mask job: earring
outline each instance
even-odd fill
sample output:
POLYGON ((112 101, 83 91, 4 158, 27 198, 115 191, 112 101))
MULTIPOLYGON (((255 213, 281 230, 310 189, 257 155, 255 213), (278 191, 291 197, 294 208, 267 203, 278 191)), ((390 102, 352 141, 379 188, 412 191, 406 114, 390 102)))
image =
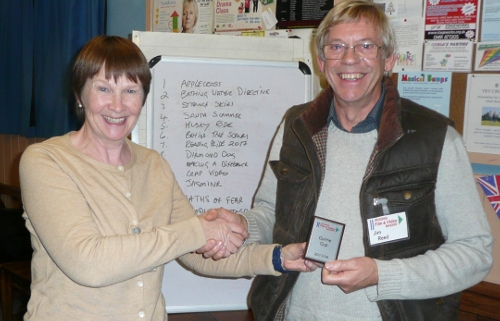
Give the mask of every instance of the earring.
POLYGON ((83 107, 82 104, 78 104, 79 108, 82 108, 83 107))

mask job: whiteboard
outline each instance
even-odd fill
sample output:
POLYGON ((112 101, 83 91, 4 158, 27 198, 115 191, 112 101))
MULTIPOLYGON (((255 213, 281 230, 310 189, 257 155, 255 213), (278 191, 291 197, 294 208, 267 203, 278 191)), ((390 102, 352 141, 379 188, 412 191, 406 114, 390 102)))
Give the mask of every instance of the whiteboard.
MULTIPOLYGON (((154 89, 161 77, 160 66, 173 65, 183 62, 193 61, 193 65, 186 66, 182 77, 186 77, 189 71, 193 77, 207 69, 217 69, 218 74, 223 75, 220 71, 234 65, 229 73, 235 80, 240 76, 231 70, 243 68, 245 64, 256 65, 260 63, 266 65, 268 70, 287 70, 294 75, 283 74, 277 83, 289 88, 283 99, 284 109, 308 100, 319 92, 318 80, 314 76, 315 68, 308 40, 259 37, 243 37, 189 34, 162 32, 132 31, 132 40, 137 44, 148 60, 168 60, 168 57, 173 57, 174 61, 170 62, 157 61, 156 65, 152 68, 153 80, 151 91, 141 112, 137 125, 132 132, 132 141, 148 148, 153 148, 153 133, 161 127, 154 127, 153 105, 156 107, 158 91, 154 89), (312 77, 298 73, 298 66, 311 67, 312 77), (299 102, 285 102, 289 95, 300 94, 299 102), (286 62, 291 68, 278 68, 281 62, 286 62), (197 63, 188 57, 203 59, 197 63), (230 66, 217 68, 217 63, 230 66), (217 59, 212 63, 208 62, 213 58, 217 59), (244 64, 237 68, 237 63, 244 64), (307 82, 312 84, 307 89, 307 82), (300 78, 296 83, 295 78, 300 78)), ((252 280, 241 279, 235 280, 225 280, 199 277, 183 268, 175 261, 166 266, 163 288, 168 313, 233 310, 247 309, 247 294, 252 280)), ((253 179, 259 180, 264 165, 262 160, 262 167, 256 172, 250 172, 253 179)), ((268 77, 266 71, 257 76, 245 67, 252 77, 268 77)), ((170 164, 175 160, 174 155, 166 156, 170 164)), ((265 109, 274 109, 282 107, 261 105, 265 109)), ((185 140, 185 131, 183 127, 179 139, 185 140)), ((180 155, 186 151, 183 145, 180 150, 174 151, 180 155)), ((277 125, 268 127, 273 133, 277 125)), ((280 109, 279 117, 283 117, 283 109, 280 109)), ((249 204, 232 204, 247 207, 249 204)), ((206 205, 197 206, 198 210, 206 205)), ((168 70, 165 75, 170 78, 168 70)), ((268 145, 262 147, 267 151, 268 145)))
MULTIPOLYGON (((264 167, 270 142, 286 110, 293 105, 302 103, 309 99, 309 71, 302 62, 288 62, 170 57, 165 56, 152 68, 153 78, 152 102, 153 107, 148 126, 148 136, 153 148, 161 153, 169 162, 183 191, 199 214, 212 208, 224 207, 237 212, 249 210, 264 167)), ((244 279, 231 280, 202 277, 185 270, 176 261, 166 265, 163 287, 168 312, 247 309, 247 294, 252 280, 244 279), (187 279, 193 282, 187 285, 187 279)))

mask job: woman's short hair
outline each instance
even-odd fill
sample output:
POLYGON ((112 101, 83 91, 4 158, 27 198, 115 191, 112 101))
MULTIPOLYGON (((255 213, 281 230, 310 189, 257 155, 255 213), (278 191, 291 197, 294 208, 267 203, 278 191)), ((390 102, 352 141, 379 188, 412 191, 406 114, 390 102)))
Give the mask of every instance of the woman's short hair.
MULTIPOLYGON (((147 60, 137 45, 128 39, 116 36, 97 36, 90 40, 82 49, 77 56, 73 65, 72 76, 72 89, 77 99, 81 102, 81 95, 85 84, 87 80, 95 76, 104 67, 105 76, 108 80, 112 78, 116 81, 120 76, 125 76, 130 80, 136 83, 140 82, 142 86, 144 94, 143 104, 144 104, 150 89, 151 79, 151 74, 147 60)), ((80 119, 84 121, 84 113, 77 106, 77 113, 80 119)))
POLYGON ((315 43, 317 52, 322 60, 325 60, 324 51, 323 49, 326 44, 330 30, 335 26, 342 23, 358 22, 363 17, 372 22, 374 26, 379 28, 382 37, 383 45, 383 53, 384 57, 388 57, 396 52, 396 42, 394 32, 391 23, 385 13, 381 8, 381 4, 376 4, 369 0, 344 0, 333 7, 325 17, 318 28, 315 37, 315 43))

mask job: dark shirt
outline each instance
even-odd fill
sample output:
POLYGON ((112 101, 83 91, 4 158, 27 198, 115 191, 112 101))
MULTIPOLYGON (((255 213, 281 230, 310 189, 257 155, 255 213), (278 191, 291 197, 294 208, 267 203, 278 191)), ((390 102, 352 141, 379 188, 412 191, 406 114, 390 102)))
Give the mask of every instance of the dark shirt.
MULTIPOLYGON (((366 133, 379 128, 381 115, 382 115, 383 105, 385 95, 386 91, 384 84, 382 84, 382 91, 381 96, 377 102, 374 107, 367 116, 367 117, 352 128, 351 133, 366 133)), ((332 99, 327 123, 333 122, 335 126, 343 131, 348 132, 340 123, 336 114, 334 106, 334 100, 332 99)))

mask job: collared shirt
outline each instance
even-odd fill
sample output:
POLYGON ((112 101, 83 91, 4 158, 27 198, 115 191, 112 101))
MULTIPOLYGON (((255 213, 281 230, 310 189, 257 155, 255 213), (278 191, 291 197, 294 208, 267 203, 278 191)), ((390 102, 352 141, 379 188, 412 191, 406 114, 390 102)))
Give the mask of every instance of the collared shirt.
MULTIPOLYGON (((374 107, 367 116, 367 117, 352 128, 351 133, 366 133, 379 128, 380 122, 386 90, 384 84, 382 84, 382 92, 380 97, 374 107)), ((336 127, 343 131, 348 132, 341 124, 337 117, 336 112, 334 106, 334 99, 332 99, 328 119, 328 125, 332 121, 336 127)))

